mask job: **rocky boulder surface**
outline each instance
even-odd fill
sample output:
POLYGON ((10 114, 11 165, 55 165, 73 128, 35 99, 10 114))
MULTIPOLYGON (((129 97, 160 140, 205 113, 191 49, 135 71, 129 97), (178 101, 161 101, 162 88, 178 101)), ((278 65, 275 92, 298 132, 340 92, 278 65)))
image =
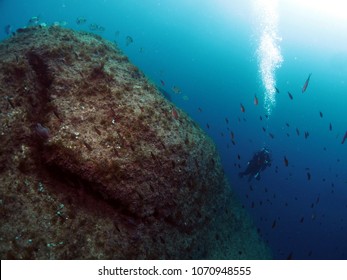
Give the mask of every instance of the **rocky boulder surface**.
POLYGON ((224 175, 216 149, 211 140, 191 118, 164 97, 115 45, 92 34, 54 27, 45 28, 33 27, 19 30, 14 36, 0 43, 0 220, 0 255, 2 259, 259 259, 270 257, 269 251, 259 238, 255 228, 236 200, 224 175))

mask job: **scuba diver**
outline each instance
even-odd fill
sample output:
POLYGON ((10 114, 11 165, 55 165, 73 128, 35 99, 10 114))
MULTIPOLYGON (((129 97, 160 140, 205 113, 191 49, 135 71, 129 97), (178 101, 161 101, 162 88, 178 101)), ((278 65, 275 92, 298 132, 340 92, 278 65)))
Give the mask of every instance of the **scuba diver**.
POLYGON ((251 181, 253 177, 258 180, 260 180, 260 172, 266 169, 266 167, 271 166, 271 155, 269 150, 265 148, 264 148, 254 154, 252 158, 248 163, 247 167, 245 171, 239 173, 239 177, 244 177, 242 176, 248 175, 249 176, 248 181, 251 181))

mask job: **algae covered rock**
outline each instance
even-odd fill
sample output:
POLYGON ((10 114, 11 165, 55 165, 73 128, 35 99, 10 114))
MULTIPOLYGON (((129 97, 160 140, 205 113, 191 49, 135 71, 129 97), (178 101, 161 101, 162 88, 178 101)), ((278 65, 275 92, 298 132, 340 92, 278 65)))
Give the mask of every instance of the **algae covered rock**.
POLYGON ((138 259, 266 258, 270 256, 247 217, 236 201, 225 178, 215 146, 207 135, 183 112, 163 97, 158 89, 111 43, 91 34, 54 27, 46 28, 33 27, 19 30, 16 35, 0 43, 0 112, 1 116, 0 137, 0 211, 1 215, 0 242, 0 254, 3 259, 138 259))

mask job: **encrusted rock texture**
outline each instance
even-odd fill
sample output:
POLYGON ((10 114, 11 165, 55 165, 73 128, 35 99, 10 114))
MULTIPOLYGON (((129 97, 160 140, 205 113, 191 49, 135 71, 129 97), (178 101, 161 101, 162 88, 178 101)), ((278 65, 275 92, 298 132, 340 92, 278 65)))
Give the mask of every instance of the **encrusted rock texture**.
POLYGON ((190 117, 163 96, 160 92, 128 58, 113 44, 96 35, 56 27, 19 29, 14 36, 0 43, 0 220, 0 259, 262 259, 272 257, 269 251, 261 240, 247 215, 237 202, 224 175, 217 151, 212 141, 190 117))

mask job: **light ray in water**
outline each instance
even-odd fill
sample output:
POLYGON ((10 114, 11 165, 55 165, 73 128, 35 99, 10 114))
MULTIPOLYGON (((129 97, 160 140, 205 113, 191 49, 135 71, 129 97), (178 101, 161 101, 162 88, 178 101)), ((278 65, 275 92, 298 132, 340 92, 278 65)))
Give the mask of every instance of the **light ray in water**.
POLYGON ((276 103, 276 80, 275 73, 276 69, 280 67, 283 61, 283 59, 280 48, 279 43, 281 39, 278 34, 278 5, 277 0, 258 0, 255 7, 258 20, 257 24, 258 28, 259 40, 257 51, 258 63, 259 71, 265 91, 264 98, 264 106, 269 116, 276 103))

